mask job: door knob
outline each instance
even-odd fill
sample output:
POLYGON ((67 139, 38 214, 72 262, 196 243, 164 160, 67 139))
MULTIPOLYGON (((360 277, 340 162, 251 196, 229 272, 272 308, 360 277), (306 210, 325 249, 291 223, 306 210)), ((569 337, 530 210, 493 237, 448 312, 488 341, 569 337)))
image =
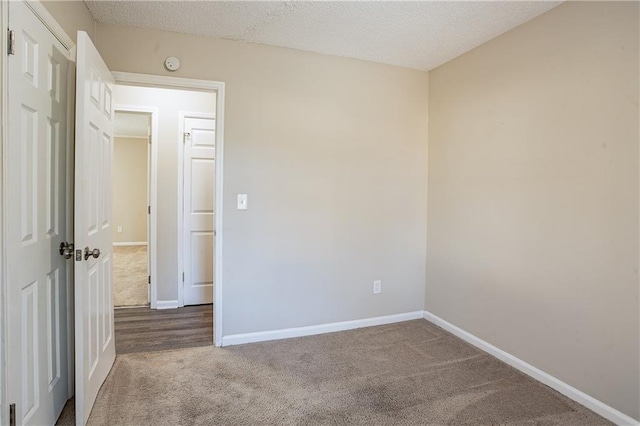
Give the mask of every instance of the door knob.
POLYGON ((88 260, 88 258, 92 256, 92 257, 97 259, 100 255, 101 254, 99 249, 95 248, 97 249, 90 250, 89 247, 85 247, 84 252, 84 259, 87 260, 88 260))
POLYGON ((73 243, 61 242, 59 248, 59 253, 66 259, 70 259, 73 255, 74 245, 73 243))

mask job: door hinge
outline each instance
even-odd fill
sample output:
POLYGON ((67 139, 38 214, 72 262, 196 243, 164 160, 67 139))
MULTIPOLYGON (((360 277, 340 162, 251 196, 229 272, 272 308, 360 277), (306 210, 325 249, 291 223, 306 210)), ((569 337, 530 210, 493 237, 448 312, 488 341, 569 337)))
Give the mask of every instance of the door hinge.
POLYGON ((149 274, 148 279, 148 283, 150 286, 151 282, 151 277, 149 274))
POLYGON ((16 426, 16 404, 14 403, 9 405, 9 426, 16 426))
POLYGON ((184 283, 185 278, 185 274, 183 271, 182 276, 182 280, 184 283))
POLYGON ((8 54, 11 55, 15 55, 15 31, 13 30, 9 30, 8 33, 8 54))
POLYGON ((149 205, 148 207, 148 212, 149 216, 151 212, 151 208, 149 205))

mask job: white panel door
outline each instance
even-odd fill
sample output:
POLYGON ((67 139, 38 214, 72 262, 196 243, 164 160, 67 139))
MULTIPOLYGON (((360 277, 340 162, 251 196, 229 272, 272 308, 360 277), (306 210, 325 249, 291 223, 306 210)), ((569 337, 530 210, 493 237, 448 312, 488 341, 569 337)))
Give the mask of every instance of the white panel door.
POLYGON ((75 299, 76 421, 79 426, 85 424, 100 388, 115 361, 115 348, 112 294, 111 166, 113 147, 113 114, 112 97, 114 80, 109 70, 86 33, 79 30, 77 41, 75 184, 75 299))
POLYGON ((6 261, 7 267, 8 401, 16 404, 16 424, 33 425, 54 424, 69 396, 68 345, 67 313, 69 288, 68 276, 72 260, 65 260, 57 250, 67 235, 67 168, 67 84, 69 65, 68 52, 22 1, 9 2, 9 23, 16 36, 15 55, 8 56, 8 139, 6 144, 4 186, 6 261))
POLYGON ((208 304, 213 303, 214 267, 214 222, 215 188, 215 120, 202 118, 185 118, 184 125, 185 132, 184 143, 184 172, 183 205, 183 263, 184 267, 183 284, 184 305, 208 304))

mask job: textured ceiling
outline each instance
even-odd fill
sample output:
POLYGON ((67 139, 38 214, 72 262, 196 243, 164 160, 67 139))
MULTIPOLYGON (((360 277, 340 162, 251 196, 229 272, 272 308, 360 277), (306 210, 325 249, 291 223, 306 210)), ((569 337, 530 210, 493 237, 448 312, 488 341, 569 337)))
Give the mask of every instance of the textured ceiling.
POLYGON ((424 70, 430 70, 527 21, 556 6, 561 2, 533 1, 486 1, 474 2, 452 1, 265 1, 112 1, 99 0, 85 2, 97 22, 208 36, 257 43, 354 58, 424 70))

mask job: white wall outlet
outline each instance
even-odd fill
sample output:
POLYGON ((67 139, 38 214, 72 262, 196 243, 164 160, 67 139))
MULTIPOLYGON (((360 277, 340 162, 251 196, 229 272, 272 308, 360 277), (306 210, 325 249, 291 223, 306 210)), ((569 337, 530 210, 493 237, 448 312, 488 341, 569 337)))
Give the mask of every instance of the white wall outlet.
POLYGON ((237 209, 240 210, 247 210, 248 208, 248 201, 247 194, 238 194, 237 197, 237 209))
POLYGON ((122 233, 123 228, 121 227, 123 226, 117 226, 117 231, 118 233, 122 233))
POLYGON ((373 281, 373 294, 380 294, 382 291, 382 287, 381 289, 382 283, 382 281, 380 280, 377 280, 373 281))

